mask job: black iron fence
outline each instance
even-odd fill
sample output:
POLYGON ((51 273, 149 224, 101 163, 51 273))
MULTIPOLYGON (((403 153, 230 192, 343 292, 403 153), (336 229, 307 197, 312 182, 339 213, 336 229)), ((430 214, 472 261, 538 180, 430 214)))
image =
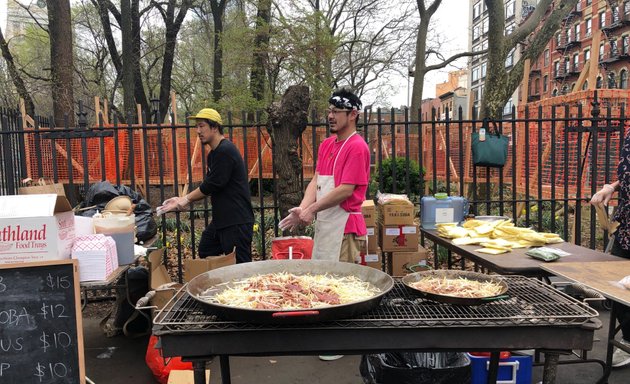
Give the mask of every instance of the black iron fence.
MULTIPOLYGON (((625 111, 628 95, 586 92, 574 101, 556 105, 541 104, 534 108, 521 108, 511 114, 520 118, 490 122, 476 119, 449 120, 449 110, 444 111, 446 119, 421 120, 420 112, 414 117, 409 110, 364 110, 358 129, 372 151, 372 178, 368 197, 373 198, 377 192, 407 193, 419 210, 422 196, 440 192, 464 196, 470 201, 470 212, 479 215, 503 215, 511 217, 517 224, 559 233, 567 240, 592 248, 603 248, 608 240, 607 234, 598 229, 594 210, 588 204, 588 199, 604 184, 616 180, 616 165, 623 139, 630 124, 625 111), (491 131, 494 127, 509 138, 508 159, 503 168, 476 167, 471 158, 471 134, 483 128, 491 131)), ((16 194, 23 178, 64 183, 67 196, 73 206, 79 206, 90 183, 107 180, 116 185, 127 185, 141 193, 154 208, 167 198, 194 189, 203 178, 207 151, 197 140, 195 128, 185 123, 146 124, 122 124, 114 118, 111 123, 100 116, 98 122, 90 125, 83 110, 78 111, 78 127, 49 127, 48 119, 37 118, 27 125, 19 113, 6 109, 0 109, 2 115, 0 137, 0 193, 16 194)), ((261 259, 270 256, 270 240, 280 234, 277 224, 280 219, 273 158, 273 143, 259 112, 251 123, 245 117, 227 113, 225 121, 226 135, 242 152, 249 174, 256 217, 254 248, 261 259)), ((193 205, 191 211, 164 215, 158 219, 160 225, 159 244, 177 256, 178 264, 189 254, 196 258, 196 246, 201 230, 211 219, 212 206, 207 201, 193 205)), ((302 180, 304 187, 315 170, 318 146, 328 133, 325 121, 314 113, 299 143, 303 161, 302 180)))

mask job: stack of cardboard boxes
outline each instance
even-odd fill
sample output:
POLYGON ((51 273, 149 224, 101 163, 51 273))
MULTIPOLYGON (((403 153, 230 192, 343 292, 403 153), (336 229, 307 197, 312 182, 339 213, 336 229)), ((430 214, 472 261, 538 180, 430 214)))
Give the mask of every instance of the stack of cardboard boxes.
POLYGON ((374 201, 366 200, 362 206, 362 210, 368 231, 368 239, 366 248, 362 255, 366 265, 381 269, 386 266, 388 271, 394 276, 401 276, 409 273, 408 266, 418 264, 426 264, 427 251, 419 245, 420 234, 418 224, 414 222, 415 216, 415 209, 413 204, 387 204, 375 206, 374 201), (384 255, 387 262, 383 263, 384 255))

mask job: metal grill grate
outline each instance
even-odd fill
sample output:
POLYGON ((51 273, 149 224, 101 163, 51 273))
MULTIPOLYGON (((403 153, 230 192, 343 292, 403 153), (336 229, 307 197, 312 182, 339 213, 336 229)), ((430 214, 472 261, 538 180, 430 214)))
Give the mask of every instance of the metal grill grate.
POLYGON ((385 296, 377 308, 355 318, 310 324, 255 324, 243 322, 226 321, 205 313, 201 305, 182 289, 155 317, 154 324, 170 331, 201 331, 205 332, 230 328, 234 329, 305 328, 341 328, 398 327, 465 326, 528 326, 581 324, 593 317, 598 317, 598 312, 587 305, 570 297, 550 286, 537 280, 520 276, 503 276, 509 286, 508 294, 511 298, 477 306, 458 306, 433 302, 418 297, 409 291, 400 281, 396 281, 394 288, 385 296))

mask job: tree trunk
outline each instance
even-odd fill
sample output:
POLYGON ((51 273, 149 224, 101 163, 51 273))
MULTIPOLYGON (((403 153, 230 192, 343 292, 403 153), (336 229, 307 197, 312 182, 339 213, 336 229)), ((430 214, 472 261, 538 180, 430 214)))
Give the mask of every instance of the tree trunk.
POLYGON ((270 39, 271 7, 271 0, 259 0, 256 23, 256 34, 254 42, 253 60, 250 79, 250 87, 253 98, 258 101, 264 100, 265 94, 265 77, 268 53, 268 47, 270 39))
POLYGON ((130 0, 121 0, 121 19, 122 41, 122 57, 123 61, 122 68, 123 107, 125 120, 129 119, 133 120, 131 117, 135 115, 135 100, 134 93, 135 89, 134 70, 135 65, 133 51, 132 22, 131 7, 130 0))
POLYGON ((1 27, 0 30, 0 49, 2 53, 2 56, 7 64, 8 71, 13 83, 16 88, 19 95, 25 102, 26 113, 30 116, 33 117, 35 113, 35 108, 33 100, 25 85, 25 84, 18 71, 15 65, 13 58, 3 34, 1 27))
POLYGON ((288 210, 299 205, 303 197, 303 190, 300 180, 302 168, 302 161, 299 155, 298 146, 298 140, 306 128, 308 121, 308 110, 310 102, 309 87, 301 85, 295 85, 288 88, 279 104, 275 103, 268 108, 269 118, 268 129, 272 138, 274 163, 277 174, 276 189, 278 191, 280 215, 284 217, 288 214, 288 210))
POLYGON ((213 99, 216 103, 222 98, 222 72, 223 64, 222 60, 223 54, 222 46, 223 18, 227 0, 211 0, 210 3, 213 16, 214 28, 214 42, 213 73, 213 99))
MULTIPOLYGON (((503 108, 519 85, 523 78, 524 73, 524 63, 526 59, 536 61, 551 39, 561 26, 565 18, 576 5, 579 0, 542 0, 538 2, 536 10, 515 30, 510 35, 505 36, 504 2, 500 0, 485 0, 488 11, 489 22, 488 39, 488 58, 486 86, 482 99, 479 117, 487 117, 493 119, 501 119, 503 115, 503 108), (513 48, 521 50, 521 58, 509 68, 505 67, 506 59, 513 48)), ((527 100, 527 94, 522 99, 527 100)))
POLYGON ((73 59, 72 28, 70 6, 69 0, 47 1, 49 25, 51 60, 52 94, 53 108, 55 126, 60 127, 64 126, 67 117, 68 124, 73 127, 74 123, 73 68, 73 59))

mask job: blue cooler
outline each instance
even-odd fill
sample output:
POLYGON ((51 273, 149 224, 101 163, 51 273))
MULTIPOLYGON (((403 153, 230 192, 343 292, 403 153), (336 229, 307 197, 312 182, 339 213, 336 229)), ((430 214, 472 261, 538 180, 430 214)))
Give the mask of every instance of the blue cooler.
POLYGON ((468 201, 464 197, 456 196, 449 196, 445 193, 437 193, 433 196, 425 196, 421 198, 421 224, 423 228, 430 229, 436 228, 436 223, 460 223, 468 213, 468 201))
MULTIPOLYGON (((497 384, 531 384, 532 378, 532 356, 513 356, 499 361, 499 367, 497 379, 497 384)), ((486 384, 488 379, 488 373, 490 358, 486 357, 476 356, 468 354, 471 361, 470 365, 472 373, 472 377, 471 384, 486 384)))

